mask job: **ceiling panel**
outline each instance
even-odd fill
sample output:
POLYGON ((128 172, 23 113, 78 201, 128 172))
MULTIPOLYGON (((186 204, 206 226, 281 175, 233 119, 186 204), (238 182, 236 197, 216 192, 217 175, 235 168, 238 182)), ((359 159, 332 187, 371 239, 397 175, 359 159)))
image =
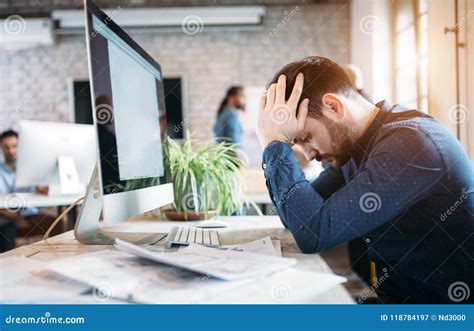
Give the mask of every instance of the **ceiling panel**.
MULTIPOLYGON (((96 0, 95 3, 102 8, 110 8, 120 6, 123 8, 146 7, 166 7, 189 6, 209 6, 232 5, 279 5, 296 4, 327 3, 340 3, 350 1, 348 0, 262 0, 258 1, 252 0, 96 0)), ((82 8, 83 0, 0 0, 0 17, 6 17, 13 14, 17 14, 28 17, 48 16, 53 9, 78 9, 82 8)))

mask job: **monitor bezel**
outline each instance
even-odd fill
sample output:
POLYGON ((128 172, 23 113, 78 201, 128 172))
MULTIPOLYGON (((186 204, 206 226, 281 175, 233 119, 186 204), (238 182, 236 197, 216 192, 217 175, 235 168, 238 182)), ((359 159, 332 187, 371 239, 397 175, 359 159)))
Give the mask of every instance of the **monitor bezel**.
MULTIPOLYGON (((107 15, 102 11, 90 0, 84 0, 84 6, 86 21, 86 39, 89 68, 89 74, 94 125, 96 129, 97 141, 97 157, 99 190, 102 197, 104 218, 107 224, 111 224, 118 223, 132 216, 137 215, 162 206, 167 205, 173 202, 174 198, 173 186, 166 171, 166 164, 164 160, 165 174, 159 177, 150 177, 150 179, 159 179, 157 184, 134 188, 123 191, 112 189, 107 192, 104 183, 102 175, 102 163, 100 151, 100 142, 99 131, 102 124, 97 122, 96 107, 96 101, 91 54, 91 33, 95 31, 93 27, 93 14, 119 37, 141 56, 151 65, 159 71, 161 78, 163 77, 160 65, 140 46, 107 15), (105 214, 107 214, 107 219, 105 219, 105 214)), ((163 155, 166 159, 166 142, 162 140, 163 148, 163 155)), ((166 108, 163 108, 164 116, 166 120, 166 108)), ((166 136, 166 126, 164 132, 162 138, 166 136)))
POLYGON ((137 52, 142 56, 150 63, 162 74, 161 66, 136 42, 119 26, 107 15, 101 10, 90 0, 85 0, 86 4, 87 22, 86 26, 87 28, 87 38, 89 38, 91 29, 93 26, 92 18, 92 14, 96 15, 101 21, 122 39, 137 52))

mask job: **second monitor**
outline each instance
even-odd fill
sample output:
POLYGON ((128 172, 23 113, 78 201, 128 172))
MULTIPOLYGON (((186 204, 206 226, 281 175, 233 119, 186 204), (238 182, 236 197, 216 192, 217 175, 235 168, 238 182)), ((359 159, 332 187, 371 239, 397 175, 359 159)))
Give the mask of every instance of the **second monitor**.
POLYGON ((31 121, 20 121, 19 134, 17 172, 15 187, 22 188, 40 185, 49 186, 49 195, 59 195, 70 194, 79 195, 84 193, 96 162, 96 143, 94 129, 92 125, 31 121))

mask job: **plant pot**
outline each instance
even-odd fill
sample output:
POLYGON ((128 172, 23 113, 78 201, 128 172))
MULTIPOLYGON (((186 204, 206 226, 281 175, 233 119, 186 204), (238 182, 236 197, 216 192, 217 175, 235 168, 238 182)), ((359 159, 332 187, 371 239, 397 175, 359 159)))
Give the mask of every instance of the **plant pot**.
MULTIPOLYGON (((206 179, 197 180, 195 190, 189 183, 180 190, 175 189, 174 194, 174 199, 175 203, 172 209, 184 212, 186 210, 190 213, 197 213, 204 212, 204 210, 212 210, 217 209, 217 202, 219 198, 214 182, 209 178, 204 178, 206 179)), ((176 182, 173 187, 177 187, 176 182)))
MULTIPOLYGON (((206 215, 204 211, 194 212, 196 211, 179 212, 174 209, 167 209, 163 210, 163 212, 168 219, 175 221, 187 221, 204 220, 206 219, 206 215)), ((209 210, 207 213, 207 219, 211 218, 217 215, 217 210, 209 210)))

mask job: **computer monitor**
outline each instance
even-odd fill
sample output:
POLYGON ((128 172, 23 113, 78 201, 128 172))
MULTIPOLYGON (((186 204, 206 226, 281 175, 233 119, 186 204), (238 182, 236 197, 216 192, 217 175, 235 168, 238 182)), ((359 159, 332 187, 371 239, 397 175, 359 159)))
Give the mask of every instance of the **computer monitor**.
POLYGON ((96 154, 94 148, 96 143, 93 125, 29 121, 21 121, 19 125, 19 135, 16 178, 15 187, 21 188, 39 185, 49 185, 49 195, 70 194, 83 195, 96 161, 96 154))
POLYGON ((168 179, 168 167, 165 156, 165 135, 167 126, 162 77, 160 65, 149 55, 109 17, 95 6, 91 1, 85 0, 85 11, 87 19, 86 34, 94 125, 97 131, 98 163, 86 196, 84 205, 76 225, 76 238, 85 243, 108 243, 119 234, 105 233, 103 228, 97 229, 98 214, 101 209, 104 222, 108 225, 119 223, 133 216, 141 214, 173 202, 173 186, 168 179), (95 179, 98 179, 98 191, 94 191, 95 179))

